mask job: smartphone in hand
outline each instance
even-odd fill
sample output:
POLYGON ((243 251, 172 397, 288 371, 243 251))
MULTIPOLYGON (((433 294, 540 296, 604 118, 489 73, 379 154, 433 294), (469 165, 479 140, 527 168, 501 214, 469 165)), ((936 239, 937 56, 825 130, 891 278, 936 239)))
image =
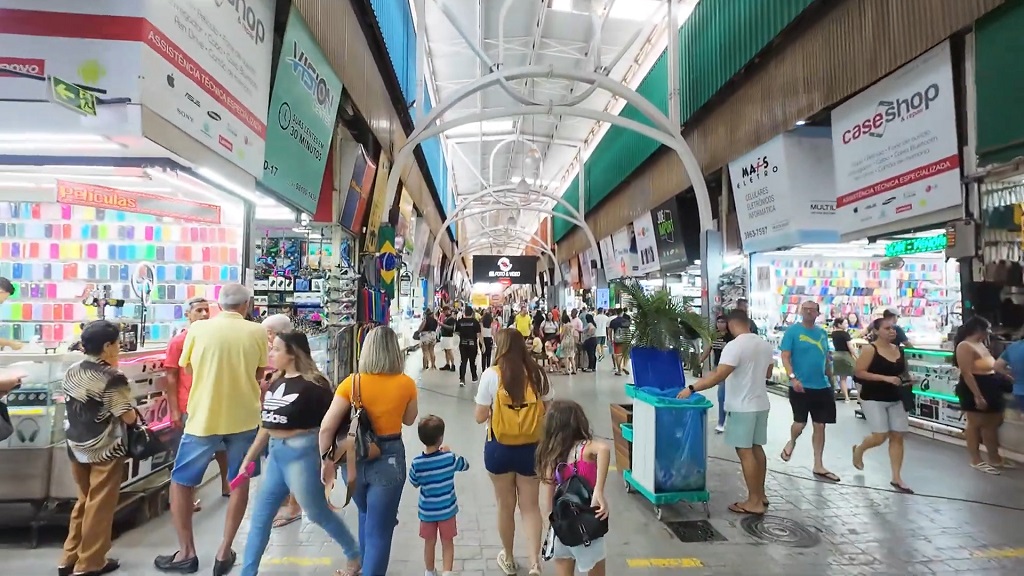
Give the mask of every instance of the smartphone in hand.
POLYGON ((255 462, 249 462, 236 478, 233 479, 229 484, 229 488, 232 492, 239 488, 242 484, 252 478, 255 473, 255 469, 256 465, 255 462))

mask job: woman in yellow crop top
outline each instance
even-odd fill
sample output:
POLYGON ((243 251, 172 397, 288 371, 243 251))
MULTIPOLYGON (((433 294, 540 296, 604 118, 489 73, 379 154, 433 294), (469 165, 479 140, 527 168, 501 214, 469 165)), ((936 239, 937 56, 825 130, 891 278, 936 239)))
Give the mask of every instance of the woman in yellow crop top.
MULTIPOLYGON (((367 333, 359 358, 358 373, 348 377, 339 386, 330 408, 322 422, 320 436, 321 455, 327 453, 334 443, 337 430, 351 410, 354 382, 357 378, 360 400, 380 442, 381 456, 373 461, 357 461, 354 500, 358 509, 360 547, 363 552, 362 573, 368 576, 387 573, 393 535, 406 476, 406 451, 401 437, 402 427, 412 425, 416 420, 418 411, 415 381, 404 374, 404 356, 395 333, 390 327, 380 326, 367 333)), ((325 484, 333 483, 336 470, 334 462, 325 460, 323 464, 323 476, 325 484)))

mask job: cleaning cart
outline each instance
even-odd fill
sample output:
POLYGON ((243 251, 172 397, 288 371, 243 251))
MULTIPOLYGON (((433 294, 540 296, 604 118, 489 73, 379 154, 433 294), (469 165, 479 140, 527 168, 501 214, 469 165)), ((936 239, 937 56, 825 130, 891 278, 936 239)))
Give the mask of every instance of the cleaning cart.
POLYGON ((706 484, 708 446, 707 411, 714 405, 699 393, 684 401, 656 390, 626 385, 626 394, 634 400, 632 424, 620 424, 624 439, 632 444, 632 469, 622 471, 627 492, 639 492, 654 505, 657 518, 661 519, 663 506, 684 502, 692 504, 703 503, 706 516, 710 518, 709 495, 706 484))

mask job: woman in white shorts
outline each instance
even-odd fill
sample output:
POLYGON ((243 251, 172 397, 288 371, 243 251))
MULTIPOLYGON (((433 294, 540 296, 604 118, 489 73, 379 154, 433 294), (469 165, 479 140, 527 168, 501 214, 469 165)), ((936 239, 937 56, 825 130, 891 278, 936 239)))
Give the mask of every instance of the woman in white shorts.
POLYGON ((905 385, 907 366, 903 349, 895 344, 896 336, 893 319, 876 319, 877 339, 870 345, 862 348, 856 364, 855 377, 861 386, 862 410, 872 432, 860 444, 853 447, 853 464, 856 469, 863 470, 864 466, 863 456, 866 451, 889 441, 889 455, 892 474, 890 485, 901 493, 914 494, 901 478, 901 471, 904 454, 904 436, 909 430, 909 416, 902 402, 901 387, 905 385))

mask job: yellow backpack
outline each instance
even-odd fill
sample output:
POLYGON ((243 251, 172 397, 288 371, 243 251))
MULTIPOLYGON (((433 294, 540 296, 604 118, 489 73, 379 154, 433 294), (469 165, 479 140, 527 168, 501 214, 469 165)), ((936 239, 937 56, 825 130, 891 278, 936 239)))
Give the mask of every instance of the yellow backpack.
POLYGON ((542 425, 544 414, 544 406, 530 385, 526 385, 525 400, 521 405, 514 405, 513 400, 503 386, 499 376, 499 382, 493 403, 490 421, 490 430, 492 438, 501 444, 514 446, 533 444, 539 442, 542 430, 542 425))

